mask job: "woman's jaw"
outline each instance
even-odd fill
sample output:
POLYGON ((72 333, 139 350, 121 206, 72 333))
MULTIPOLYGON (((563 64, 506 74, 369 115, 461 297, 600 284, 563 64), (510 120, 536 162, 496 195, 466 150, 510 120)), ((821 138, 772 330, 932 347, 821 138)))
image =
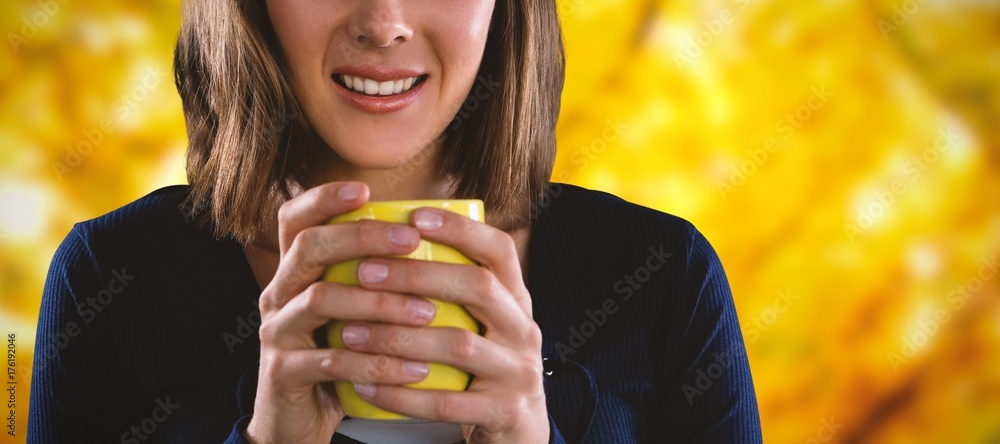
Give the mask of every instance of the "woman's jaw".
POLYGON ((417 149, 416 155, 406 158, 399 158, 390 162, 377 162, 376 167, 355 163, 337 154, 342 151, 326 146, 316 147, 323 154, 316 166, 315 183, 327 183, 337 181, 356 181, 365 183, 369 190, 369 201, 432 199, 442 199, 451 198, 457 179, 451 175, 442 175, 439 170, 442 162, 442 139, 436 139, 427 145, 417 149))

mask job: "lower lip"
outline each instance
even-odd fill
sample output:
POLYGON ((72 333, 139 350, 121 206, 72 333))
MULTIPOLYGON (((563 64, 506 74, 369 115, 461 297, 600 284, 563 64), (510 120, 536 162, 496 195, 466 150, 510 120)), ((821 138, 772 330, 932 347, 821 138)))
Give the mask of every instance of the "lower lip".
POLYGON ((429 79, 425 78, 422 82, 404 93, 387 96, 371 96, 359 93, 351 89, 347 89, 331 79, 335 86, 338 93, 351 105, 363 111, 374 114, 384 114, 398 111, 405 108, 415 101, 417 96, 429 79))

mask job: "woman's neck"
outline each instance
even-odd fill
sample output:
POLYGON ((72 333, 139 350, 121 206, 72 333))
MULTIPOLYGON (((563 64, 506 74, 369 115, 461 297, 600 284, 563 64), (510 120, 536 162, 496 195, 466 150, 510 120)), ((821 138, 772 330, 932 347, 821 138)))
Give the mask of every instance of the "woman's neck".
MULTIPOLYGON (((386 169, 366 169, 351 165, 320 141, 312 141, 318 145, 314 147, 320 154, 314 159, 314 167, 306 181, 313 186, 333 182, 356 181, 365 183, 369 189, 369 202, 399 200, 438 199, 449 199, 453 197, 458 185, 457 180, 453 175, 441 174, 438 167, 442 162, 442 144, 436 143, 428 146, 411 158, 397 167, 386 169)), ((485 222, 516 237, 525 238, 524 230, 530 230, 530 224, 524 225, 524 218, 512 217, 517 214, 527 214, 526 202, 519 202, 506 211, 492 211, 488 207, 485 222)), ((277 253, 279 249, 278 240, 277 213, 266 220, 266 226, 262 228, 262 234, 254 244, 246 247, 277 253)), ((293 197, 305 192, 306 188, 297 186, 290 190, 293 197)))
MULTIPOLYGON (((331 150, 322 156, 315 171, 309 181, 315 185, 337 181, 361 181, 369 187, 369 201, 409 200, 422 199, 447 199, 452 197, 456 186, 456 178, 438 173, 436 166, 440 164, 439 149, 428 149, 424 152, 433 152, 435 155, 421 153, 396 168, 380 170, 364 169, 349 166, 331 150)), ((277 214, 270 217, 262 235, 255 244, 244 246, 244 250, 259 284, 264 288, 273 276, 278 264, 279 256, 277 214)), ((530 224, 512 225, 510 220, 488 212, 486 222, 510 234, 515 242, 523 275, 527 279, 528 243, 530 239, 530 224)), ((305 189, 292 189, 293 197, 303 193, 305 189)))
MULTIPOLYGON (((452 196, 456 182, 454 177, 440 174, 436 167, 440 162, 440 147, 428 147, 398 167, 387 169, 365 169, 352 166, 338 157, 325 160, 326 167, 317 173, 314 180, 316 184, 338 181, 356 181, 365 183, 369 189, 369 201, 413 200, 420 199, 447 199, 452 196)), ((330 156, 337 156, 330 151, 330 156)))

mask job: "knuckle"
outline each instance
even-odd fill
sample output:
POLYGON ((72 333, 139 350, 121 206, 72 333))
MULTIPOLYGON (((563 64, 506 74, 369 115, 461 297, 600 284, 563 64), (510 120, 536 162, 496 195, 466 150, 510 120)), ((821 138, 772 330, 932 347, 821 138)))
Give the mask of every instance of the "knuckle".
POLYGON ((442 281, 443 289, 441 292, 439 299, 445 302, 452 303, 458 302, 463 292, 459 280, 452 276, 450 276, 442 281))
POLYGON ((278 219, 279 225, 287 225, 293 220, 294 216, 294 200, 288 200, 281 205, 278 210, 278 219))
POLYGON ((455 330, 452 337, 450 350, 452 357, 460 362, 474 358, 478 351, 477 337, 465 330, 455 330))
POLYGON ((343 185, 342 183, 328 183, 321 186, 314 188, 317 192, 312 194, 316 195, 314 200, 318 203, 325 203, 336 202, 340 199, 335 195, 343 185))
POLYGON ((300 263, 308 269, 321 265, 327 257, 337 250, 337 241, 325 235, 325 226, 313 226, 304 229, 298 233, 293 241, 291 249, 293 255, 300 263))
POLYGON ((261 323, 258 333, 261 343, 269 345, 276 342, 277 326, 273 320, 266 320, 261 323))
POLYGON ((479 239, 476 234, 476 222, 468 218, 462 217, 457 218, 456 229, 455 231, 457 236, 461 243, 465 244, 474 243, 479 239))
POLYGON ((495 404, 493 408, 491 408, 487 421, 488 427, 494 430, 504 430, 509 429, 511 425, 514 421, 518 411, 518 409, 514 407, 514 403, 509 400, 509 397, 505 397, 502 401, 495 404))
POLYGON ((392 263, 391 268, 390 276, 394 274, 402 280, 402 284, 409 288, 423 288, 422 286, 424 279, 421 273, 415 268, 419 264, 415 261, 408 261, 396 261, 392 263))
POLYGON ((360 382, 383 384, 401 384, 411 379, 407 374, 404 367, 406 361, 385 354, 371 355, 370 361, 365 364, 364 380, 360 382))
POLYGON ((297 297, 302 309, 308 312, 317 312, 323 304, 325 295, 321 283, 317 282, 311 284, 297 297))
POLYGON ((281 386, 284 382, 288 380, 287 373, 292 370, 288 358, 284 352, 276 350, 269 354, 269 359, 262 359, 260 372, 272 386, 281 386))
POLYGON ((281 380, 280 372, 281 362, 285 361, 281 357, 279 351, 270 351, 262 354, 261 355, 259 372, 260 382, 267 382, 272 385, 277 381, 281 380))
POLYGON ((407 328, 399 328, 396 335, 394 337, 394 343, 397 348, 395 354, 400 354, 403 348, 408 347, 414 344, 414 337, 411 330, 407 328))
POLYGON ((296 234, 293 240, 293 248, 298 250, 297 252, 301 254, 305 253, 308 249, 316 244, 318 240, 318 233, 316 227, 307 227, 296 234))
POLYGON ((499 282, 493 273, 486 269, 478 266, 475 270, 474 281, 472 285, 473 290, 478 294, 482 296, 492 297, 496 296, 501 287, 499 282))
POLYGON ((403 402, 398 395, 387 395, 384 390, 380 390, 376 396, 379 406, 386 410, 393 411, 399 411, 403 406, 403 402))
POLYGON ((543 339, 541 329, 535 324, 533 322, 530 328, 524 329, 524 342, 528 344, 532 347, 532 350, 539 349, 541 346, 543 339))
POLYGON ((504 248, 506 253, 516 255, 517 250, 516 245, 513 238, 510 234, 506 232, 500 231, 497 236, 499 237, 498 243, 504 248))
POLYGON ((323 373, 334 379, 339 379, 344 372, 344 368, 343 359, 341 359, 341 350, 337 349, 330 349, 320 358, 319 367, 323 373))
POLYGON ((372 330, 372 335, 378 335, 380 340, 376 340, 380 345, 380 352, 391 355, 398 355, 402 352, 403 348, 410 344, 410 340, 409 333, 402 329, 390 327, 378 328, 372 330))
POLYGON ((395 299, 392 295, 386 292, 376 292, 372 298, 372 307, 375 317, 377 317, 379 321, 385 321, 394 316, 389 315, 398 311, 397 307, 397 303, 395 299))
POLYGON ((263 317, 267 316, 277 308, 277 298, 272 287, 268 286, 262 292, 258 302, 258 307, 260 310, 263 317))
POLYGON ((519 362, 515 371, 523 387, 533 390, 537 387, 537 385, 542 383, 542 379, 541 375, 543 374, 540 364, 536 363, 533 359, 524 359, 519 362))
POLYGON ((381 250, 380 246, 384 245, 385 232, 388 228, 385 224, 370 220, 362 220, 358 222, 356 238, 359 246, 365 249, 375 251, 381 250))
POLYGON ((386 381, 388 376, 393 373, 391 364, 392 360, 389 356, 381 355, 372 355, 368 356, 364 359, 363 370, 361 374, 361 380, 354 382, 374 383, 386 381))
POLYGON ((434 411, 437 417, 443 419, 455 417, 460 407, 457 402, 457 398, 451 394, 446 394, 443 396, 439 397, 434 406, 434 411))

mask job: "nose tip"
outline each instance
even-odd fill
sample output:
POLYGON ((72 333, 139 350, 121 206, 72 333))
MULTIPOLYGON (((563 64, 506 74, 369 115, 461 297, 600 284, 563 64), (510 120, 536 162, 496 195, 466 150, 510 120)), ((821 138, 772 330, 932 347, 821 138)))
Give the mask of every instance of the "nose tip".
POLYGON ((370 45, 378 47, 387 47, 400 44, 411 39, 413 35, 412 28, 406 23, 398 6, 385 5, 385 7, 369 10, 357 24, 354 34, 356 42, 360 45, 370 45))
POLYGON ((399 44, 409 40, 412 34, 401 26, 397 26, 392 29, 383 30, 375 29, 369 29, 364 32, 357 35, 356 40, 360 45, 372 45, 378 47, 387 47, 399 44))

